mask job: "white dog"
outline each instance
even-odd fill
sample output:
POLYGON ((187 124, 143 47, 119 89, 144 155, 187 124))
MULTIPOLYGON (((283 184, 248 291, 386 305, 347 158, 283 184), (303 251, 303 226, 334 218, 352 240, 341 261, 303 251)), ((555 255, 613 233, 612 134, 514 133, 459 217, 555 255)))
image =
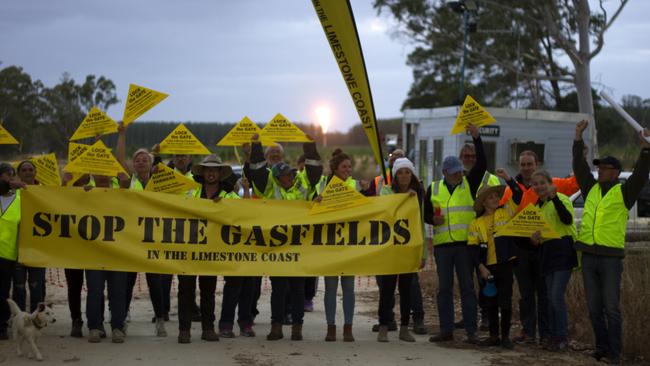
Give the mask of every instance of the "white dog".
POLYGON ((41 330, 46 327, 49 323, 53 323, 56 321, 52 307, 52 304, 39 303, 38 307, 32 314, 21 311, 17 304, 12 299, 7 299, 12 315, 9 321, 13 337, 16 343, 17 355, 21 357, 23 353, 21 347, 26 341, 31 347, 33 355, 38 360, 42 362, 43 358, 36 344, 36 342, 41 333, 41 330))

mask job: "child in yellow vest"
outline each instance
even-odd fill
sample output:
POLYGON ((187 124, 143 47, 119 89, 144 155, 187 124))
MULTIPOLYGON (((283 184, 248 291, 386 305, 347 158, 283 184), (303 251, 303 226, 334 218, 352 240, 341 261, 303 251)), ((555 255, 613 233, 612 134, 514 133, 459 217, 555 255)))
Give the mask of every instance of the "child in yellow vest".
POLYGON ((469 228, 468 245, 478 249, 476 255, 476 263, 483 279, 493 283, 497 287, 496 295, 487 296, 490 337, 479 344, 486 346, 501 346, 507 349, 512 349, 513 345, 509 337, 512 309, 513 268, 516 260, 516 245, 511 237, 501 236, 496 233, 499 227, 504 225, 516 214, 518 205, 522 196, 522 191, 516 183, 504 169, 496 169, 496 175, 505 180, 513 193, 511 197, 503 206, 498 206, 506 186, 485 186, 480 189, 475 200, 474 208, 477 213, 477 218, 472 221, 469 228), (502 316, 499 322, 499 312, 502 316))

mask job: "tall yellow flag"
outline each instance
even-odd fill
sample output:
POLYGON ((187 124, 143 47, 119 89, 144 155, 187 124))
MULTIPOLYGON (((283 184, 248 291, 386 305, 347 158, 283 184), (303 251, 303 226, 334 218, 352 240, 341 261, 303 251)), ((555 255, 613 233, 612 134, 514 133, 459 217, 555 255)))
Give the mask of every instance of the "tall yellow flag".
POLYGON ((311 0, 342 75, 371 146, 376 163, 380 166, 385 180, 386 176, 373 102, 364 60, 352 10, 349 0, 311 0))

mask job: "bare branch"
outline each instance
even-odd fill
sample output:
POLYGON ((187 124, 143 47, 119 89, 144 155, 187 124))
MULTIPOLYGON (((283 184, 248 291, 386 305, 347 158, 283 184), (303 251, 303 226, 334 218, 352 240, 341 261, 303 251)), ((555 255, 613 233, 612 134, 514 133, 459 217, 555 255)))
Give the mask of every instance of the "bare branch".
POLYGON ((573 77, 568 77, 557 75, 551 75, 535 74, 523 72, 516 67, 508 63, 503 62, 497 57, 484 53, 471 50, 468 49, 468 52, 473 55, 482 58, 503 68, 519 74, 521 76, 537 80, 544 80, 565 82, 570 83, 574 83, 575 81, 573 77))
POLYGON ((582 64, 582 61, 574 44, 566 37, 560 31, 557 24, 555 19, 552 14, 555 13, 547 6, 544 7, 543 15, 545 22, 545 26, 553 40, 565 51, 572 61, 572 62, 582 64))
POLYGON ((607 19, 607 14, 602 5, 602 0, 600 4, 603 11, 605 15, 605 24, 601 30, 600 30, 596 36, 597 42, 596 47, 593 52, 590 53, 588 57, 589 60, 595 57, 602 49, 604 45, 604 34, 613 23, 621 12, 629 0, 622 0, 620 5, 612 17, 608 22, 607 19))

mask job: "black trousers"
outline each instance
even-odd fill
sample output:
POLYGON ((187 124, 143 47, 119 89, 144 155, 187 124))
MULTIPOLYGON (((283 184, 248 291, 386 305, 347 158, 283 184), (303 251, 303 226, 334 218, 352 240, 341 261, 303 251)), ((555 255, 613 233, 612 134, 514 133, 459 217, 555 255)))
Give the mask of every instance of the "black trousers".
POLYGON ((262 277, 253 277, 253 296, 251 306, 251 314, 253 318, 255 317, 260 313, 257 307, 259 299, 261 295, 262 277))
POLYGON ((84 270, 80 269, 65 269, 64 271, 67 284, 67 292, 68 304, 71 317, 72 320, 81 319, 81 296, 82 288, 84 281, 84 270))
MULTIPOLYGON (((185 330, 189 331, 191 328, 192 315, 194 315, 195 291, 197 276, 189 276, 179 275, 178 304, 179 330, 183 331, 185 330)), ((214 329, 215 313, 215 296, 217 280, 217 276, 198 276, 200 299, 201 321, 203 330, 210 330, 214 329)))
POLYGON ((219 322, 219 329, 232 328, 234 323, 235 309, 238 308, 238 324, 243 327, 252 325, 252 317, 251 313, 253 297, 253 289, 254 277, 244 277, 226 276, 223 291, 223 296, 220 321, 219 322))
POLYGON ((310 301, 312 301, 316 294, 318 281, 318 277, 306 277, 305 280, 305 300, 310 301))
POLYGON ((291 311, 293 324, 302 324, 304 316, 304 308, 305 292, 304 294, 305 281, 305 277, 271 277, 272 292, 271 293, 271 317, 272 323, 282 323, 284 318, 286 302, 286 294, 288 288, 291 295, 291 311))
POLYGON ((380 296, 378 313, 380 325, 388 325, 394 321, 394 314, 393 310, 395 299, 394 295, 396 287, 399 287, 401 324, 403 326, 408 326, 411 308, 411 290, 414 273, 407 273, 396 275, 385 275, 377 276, 380 280, 381 284, 380 289, 380 296))
POLYGON ((520 308, 520 318, 523 330, 526 335, 530 337, 536 337, 537 330, 539 333, 539 338, 545 338, 550 337, 550 328, 548 322, 548 299, 544 276, 542 276, 539 250, 518 249, 518 263, 514 270, 521 297, 519 304, 520 308))
POLYGON ((497 294, 492 297, 485 297, 487 305, 490 336, 495 337, 509 338, 510 332, 512 312, 513 276, 513 264, 511 260, 507 262, 488 266, 488 268, 494 278, 494 282, 497 289, 497 294), (501 319, 498 318, 501 313, 501 319))

